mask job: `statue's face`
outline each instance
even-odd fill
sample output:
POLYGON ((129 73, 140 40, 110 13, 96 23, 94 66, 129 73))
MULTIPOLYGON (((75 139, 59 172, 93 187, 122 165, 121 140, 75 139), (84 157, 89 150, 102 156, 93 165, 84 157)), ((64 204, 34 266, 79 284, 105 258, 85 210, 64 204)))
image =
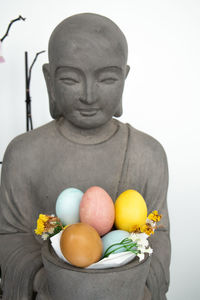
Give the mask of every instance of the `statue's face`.
POLYGON ((53 81, 54 97, 57 105, 63 116, 74 125, 81 128, 95 128, 105 124, 110 120, 115 113, 120 103, 123 91, 125 78, 127 71, 126 64, 122 56, 110 45, 98 39, 87 40, 79 36, 62 47, 58 47, 58 51, 56 55, 56 61, 54 67, 51 66, 51 77, 53 81))

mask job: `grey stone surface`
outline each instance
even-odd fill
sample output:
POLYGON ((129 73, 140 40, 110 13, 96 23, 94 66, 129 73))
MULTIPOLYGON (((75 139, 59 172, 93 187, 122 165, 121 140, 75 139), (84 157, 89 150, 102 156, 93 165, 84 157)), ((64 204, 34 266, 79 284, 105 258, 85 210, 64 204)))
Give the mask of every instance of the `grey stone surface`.
POLYGON ((79 299, 85 300, 92 299, 98 299, 105 300, 114 299, 119 300, 124 299, 128 300, 137 299, 143 300, 145 283, 148 275, 151 258, 147 256, 145 260, 139 263, 137 258, 130 263, 119 268, 100 270, 90 270, 77 268, 64 263, 53 253, 51 246, 46 243, 43 247, 42 251, 42 255, 45 268, 47 270, 47 274, 49 285, 49 289, 53 299, 66 299, 74 300, 79 299), (68 297, 64 298, 63 295, 68 295, 68 297))
MULTIPOLYGON (((28 133, 16 137, 9 145, 6 151, 3 162, 0 195, 0 262, 2 274, 3 299, 10 300, 33 299, 33 291, 35 291, 37 300, 53 299, 83 299, 81 293, 73 295, 73 290, 78 290, 76 273, 69 268, 60 265, 48 248, 43 248, 43 262, 41 252, 43 242, 34 233, 37 218, 39 213, 51 214, 55 212, 55 203, 58 196, 63 189, 73 186, 80 189, 84 192, 89 186, 98 185, 105 189, 110 195, 114 201, 119 194, 127 189, 135 189, 143 195, 147 204, 149 212, 157 208, 163 215, 162 226, 151 239, 154 252, 151 258, 150 268, 145 268, 143 273, 143 263, 132 269, 127 266, 127 273, 121 277, 121 284, 115 284, 116 272, 110 270, 109 285, 114 294, 120 293, 121 286, 126 285, 134 274, 137 285, 133 286, 127 286, 129 297, 124 290, 123 299, 131 299, 131 290, 133 289, 132 299, 138 300, 144 296, 142 292, 136 297, 136 290, 140 286, 140 291, 145 291, 144 299, 164 300, 169 284, 170 244, 169 235, 169 221, 166 201, 168 182, 168 172, 166 156, 162 146, 153 138, 137 130, 128 124, 124 124, 113 118, 122 115, 122 97, 124 82, 129 70, 127 63, 127 45, 125 37, 118 27, 110 19, 94 14, 81 14, 68 18, 58 25, 51 36, 49 46, 49 64, 45 64, 43 68, 49 96, 51 115, 55 120, 28 133), (51 288, 52 278, 51 267, 56 269, 55 275, 58 280, 67 281, 66 277, 71 276, 70 286, 66 288, 68 294, 63 294, 59 283, 53 292, 51 288)), ((86 285, 82 286, 83 292, 88 294, 88 299, 101 299, 100 293, 94 295, 93 287, 100 282, 99 290, 103 293, 107 275, 99 281, 93 271, 86 278, 86 285)), ((115 299, 111 295, 108 299, 115 299)))

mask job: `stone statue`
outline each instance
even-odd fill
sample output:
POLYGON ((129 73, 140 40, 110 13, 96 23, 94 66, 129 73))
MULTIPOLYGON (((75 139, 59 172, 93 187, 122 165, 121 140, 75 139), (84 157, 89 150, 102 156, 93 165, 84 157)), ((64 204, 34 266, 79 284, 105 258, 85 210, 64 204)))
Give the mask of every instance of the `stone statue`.
MULTIPOLYGON (((127 63, 127 42, 121 30, 108 18, 94 14, 85 13, 73 16, 66 19, 57 26, 51 36, 49 44, 49 64, 44 64, 43 69, 49 95, 50 111, 54 120, 47 124, 30 132, 18 136, 8 146, 3 161, 0 197, 0 261, 2 277, 3 300, 49 299, 46 276, 41 257, 41 249, 43 241, 34 234, 36 223, 39 213, 51 214, 55 212, 55 202, 61 191, 68 187, 75 187, 83 191, 94 185, 100 186, 106 190, 114 201, 119 194, 127 189, 135 189, 142 194, 147 204, 149 213, 155 209, 163 214, 162 226, 151 239, 151 244, 154 252, 151 258, 151 263, 145 286, 146 299, 160 300, 165 298, 169 283, 170 243, 169 236, 169 224, 166 200, 168 181, 168 172, 166 156, 162 146, 154 139, 146 134, 139 131, 128 124, 123 124, 113 117, 119 117, 122 113, 122 96, 125 80, 129 70, 127 63)), ((62 295, 61 299, 73 299, 68 295, 62 295)))

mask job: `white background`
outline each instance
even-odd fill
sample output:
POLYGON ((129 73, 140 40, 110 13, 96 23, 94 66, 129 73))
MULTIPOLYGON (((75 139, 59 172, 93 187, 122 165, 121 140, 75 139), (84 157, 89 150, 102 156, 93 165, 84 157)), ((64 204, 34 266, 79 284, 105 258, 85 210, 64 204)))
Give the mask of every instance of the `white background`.
MULTIPOLYGON (((168 157, 170 180, 168 202, 171 224, 172 255, 171 268, 171 283, 168 295, 168 300, 195 300, 200 299, 200 274, 199 249, 200 223, 199 219, 200 203, 200 162, 199 158, 200 148, 199 134, 200 126, 199 118, 200 108, 200 0, 103 0, 99 1, 91 0, 53 0, 17 0, 0 0, 0 38, 4 35, 9 21, 20 14, 27 18, 26 22, 21 21, 14 24, 8 36, 3 43, 3 54, 6 60, 5 64, 0 64, 0 160, 2 160, 5 149, 10 140, 17 135, 25 132, 25 89, 24 66, 24 51, 28 50, 31 62, 36 52, 47 49, 49 36, 55 26, 66 17, 81 12, 90 12, 102 14, 115 21, 125 34, 129 45, 129 62, 131 70, 126 83, 124 95, 124 113, 121 120, 130 123, 135 127, 153 136, 161 142, 165 149, 168 157)), ((48 110, 48 101, 46 89, 41 69, 42 64, 47 62, 47 53, 40 55, 32 72, 31 91, 34 128, 51 120, 48 110)))

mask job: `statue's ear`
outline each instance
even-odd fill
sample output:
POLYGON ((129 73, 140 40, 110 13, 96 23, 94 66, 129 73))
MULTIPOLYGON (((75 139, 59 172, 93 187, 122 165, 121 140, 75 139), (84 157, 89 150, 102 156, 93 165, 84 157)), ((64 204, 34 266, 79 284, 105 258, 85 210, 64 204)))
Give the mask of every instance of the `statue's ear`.
POLYGON ((123 112, 122 103, 122 98, 121 98, 116 110, 114 116, 116 117, 120 117, 121 116, 123 112))
POLYGON ((60 117, 60 114, 57 106, 56 103, 54 91, 53 85, 51 81, 50 72, 49 64, 44 64, 43 67, 43 72, 45 79, 48 93, 49 97, 49 101, 50 113, 52 117, 52 118, 56 119, 60 117))
POLYGON ((125 77, 126 79, 128 75, 130 70, 130 66, 128 65, 126 65, 126 73, 125 77))
MULTIPOLYGON (((116 111, 114 115, 116 117, 120 117, 121 116, 123 112, 122 103, 122 97, 117 107, 116 111)), ((130 70, 130 66, 128 65, 126 65, 126 69, 125 78, 127 77, 130 70)))

